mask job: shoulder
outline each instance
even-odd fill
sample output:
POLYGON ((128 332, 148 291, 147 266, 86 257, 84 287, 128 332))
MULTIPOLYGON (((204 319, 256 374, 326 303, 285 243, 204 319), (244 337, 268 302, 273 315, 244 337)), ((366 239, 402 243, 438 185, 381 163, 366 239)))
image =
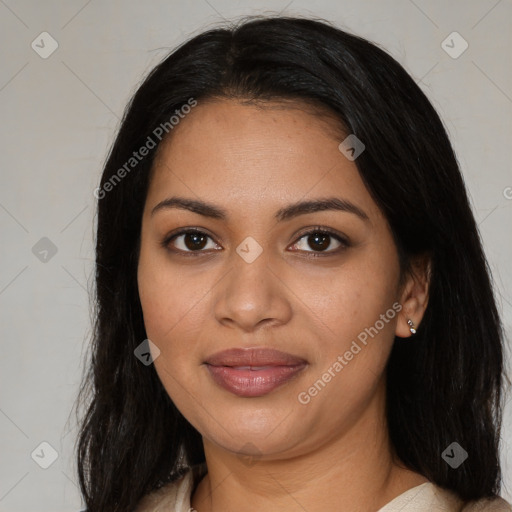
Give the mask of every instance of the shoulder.
POLYGON ((512 505, 502 498, 500 497, 496 497, 494 498, 482 499, 468 503, 462 508, 462 512, 512 512, 512 505))
POLYGON ((189 512, 191 508, 191 496, 194 488, 206 472, 206 464, 201 464, 187 469, 182 476, 145 496, 139 503, 134 512, 189 512))
POLYGON ((427 482, 408 490, 394 499, 377 512, 403 512, 407 511, 426 512, 512 512, 512 508, 510 504, 502 498, 498 497, 478 500, 469 502, 465 502, 458 497, 454 492, 440 487, 431 482, 427 482))

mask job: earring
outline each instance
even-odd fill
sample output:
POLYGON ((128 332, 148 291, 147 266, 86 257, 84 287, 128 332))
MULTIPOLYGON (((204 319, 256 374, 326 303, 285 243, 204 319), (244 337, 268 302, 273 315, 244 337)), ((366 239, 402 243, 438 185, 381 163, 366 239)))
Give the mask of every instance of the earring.
POLYGON ((413 324, 412 320, 408 319, 407 322, 410 327, 410 330, 411 334, 415 334, 417 332, 415 328, 414 323, 413 324))

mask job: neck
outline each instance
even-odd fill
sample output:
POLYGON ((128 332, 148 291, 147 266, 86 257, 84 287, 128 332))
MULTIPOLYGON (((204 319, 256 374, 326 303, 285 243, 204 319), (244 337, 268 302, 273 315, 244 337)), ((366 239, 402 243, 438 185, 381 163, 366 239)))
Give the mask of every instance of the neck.
POLYGON ((208 473, 198 485, 190 503, 197 512, 227 512, 268 509, 290 511, 327 512, 325 510, 374 512, 407 490, 428 481, 425 477, 400 466, 393 460, 383 405, 385 401, 380 394, 386 391, 382 385, 370 403, 356 421, 342 432, 333 434, 325 444, 298 456, 283 458, 282 454, 272 457, 268 455, 252 460, 225 450, 203 438, 208 473))

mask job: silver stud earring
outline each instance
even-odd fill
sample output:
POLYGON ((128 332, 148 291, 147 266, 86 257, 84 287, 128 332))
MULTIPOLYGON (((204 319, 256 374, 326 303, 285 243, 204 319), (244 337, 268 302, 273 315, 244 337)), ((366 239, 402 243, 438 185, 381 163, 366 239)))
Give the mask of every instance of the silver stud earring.
POLYGON ((407 322, 409 326, 411 334, 415 334, 417 332, 415 328, 414 323, 413 324, 412 320, 408 319, 407 322))

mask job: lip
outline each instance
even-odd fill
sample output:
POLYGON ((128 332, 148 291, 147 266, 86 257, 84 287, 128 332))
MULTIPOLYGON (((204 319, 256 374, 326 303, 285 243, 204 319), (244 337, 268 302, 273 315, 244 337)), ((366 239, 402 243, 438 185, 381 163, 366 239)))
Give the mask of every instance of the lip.
POLYGON ((205 364, 213 380, 220 386, 236 395, 244 397, 253 397, 262 396, 269 393, 295 377, 299 372, 307 366, 307 361, 291 354, 268 348, 252 348, 240 349, 236 348, 218 352, 207 358, 205 364))

